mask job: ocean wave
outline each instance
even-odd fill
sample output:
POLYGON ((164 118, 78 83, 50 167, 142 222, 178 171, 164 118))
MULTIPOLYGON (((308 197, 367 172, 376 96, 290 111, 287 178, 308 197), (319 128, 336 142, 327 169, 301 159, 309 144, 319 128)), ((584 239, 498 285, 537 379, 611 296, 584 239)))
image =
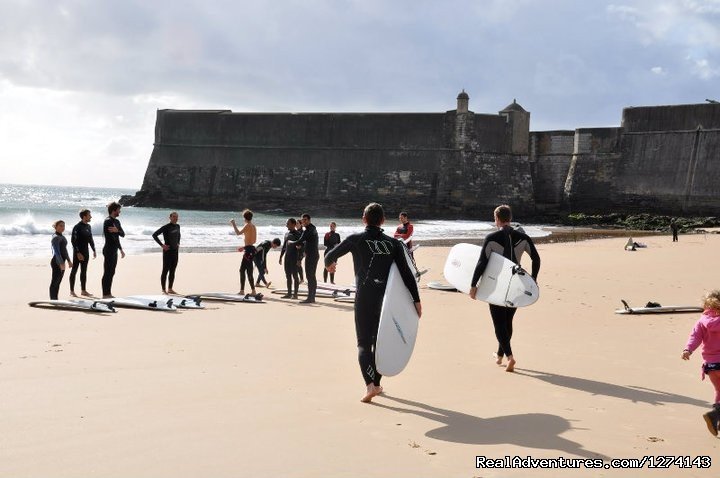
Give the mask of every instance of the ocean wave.
POLYGON ((8 224, 0 224, 0 235, 5 236, 32 235, 48 235, 53 233, 52 224, 50 223, 38 223, 31 214, 27 214, 8 224))

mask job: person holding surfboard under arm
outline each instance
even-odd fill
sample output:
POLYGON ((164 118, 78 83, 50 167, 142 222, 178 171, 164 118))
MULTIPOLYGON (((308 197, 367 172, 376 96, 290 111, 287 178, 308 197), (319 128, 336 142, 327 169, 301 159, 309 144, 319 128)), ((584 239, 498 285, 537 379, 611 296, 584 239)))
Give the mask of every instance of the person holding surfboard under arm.
POLYGON ((382 206, 376 203, 370 203, 364 210, 362 220, 366 227, 363 232, 350 235, 325 255, 325 265, 329 273, 335 273, 337 259, 348 253, 352 253, 357 287, 354 309, 359 363, 366 386, 366 395, 360 400, 366 404, 383 391, 380 382, 382 377, 376 368, 374 350, 376 342, 383 300, 392 263, 396 264, 405 285, 412 297, 419 318, 422 314, 422 309, 415 277, 409 267, 400 241, 385 235, 380 227, 384 222, 385 218, 382 206))
MULTIPOLYGON (((476 301, 477 284, 486 268, 492 252, 496 252, 519 265, 523 252, 528 252, 532 261, 532 278, 537 280, 540 267, 540 257, 530 237, 523 233, 513 229, 511 225, 512 213, 510 206, 506 205, 500 205, 494 211, 495 223, 499 230, 487 236, 483 244, 481 253, 473 275, 469 296, 476 301)), ((513 372, 516 363, 510 343, 513 331, 512 321, 517 308, 489 304, 490 312, 498 344, 498 349, 494 355, 497 364, 501 366, 504 356, 508 360, 505 371, 513 372)))
POLYGON ((397 228, 394 237, 401 240, 405 242, 408 250, 410 254, 410 256, 414 258, 412 250, 412 244, 411 237, 413 236, 414 230, 413 226, 410 222, 407 212, 404 211, 399 214, 399 218, 400 224, 397 228))

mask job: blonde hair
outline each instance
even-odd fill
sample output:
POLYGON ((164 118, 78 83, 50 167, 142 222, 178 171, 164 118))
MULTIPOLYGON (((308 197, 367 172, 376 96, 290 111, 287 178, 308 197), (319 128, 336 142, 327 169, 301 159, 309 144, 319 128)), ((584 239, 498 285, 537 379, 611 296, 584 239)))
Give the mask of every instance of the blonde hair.
POLYGON ((715 310, 720 311, 720 290, 716 289, 706 293, 703 298, 703 309, 711 309, 715 310))
POLYGON ((58 220, 52 223, 52 225, 53 229, 57 229, 58 225, 61 224, 65 225, 65 221, 63 220, 58 220))

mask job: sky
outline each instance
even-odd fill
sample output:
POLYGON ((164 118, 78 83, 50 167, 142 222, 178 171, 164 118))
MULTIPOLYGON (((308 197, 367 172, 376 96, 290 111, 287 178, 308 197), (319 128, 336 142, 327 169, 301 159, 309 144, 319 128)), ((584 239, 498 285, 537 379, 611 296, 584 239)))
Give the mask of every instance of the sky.
POLYGON ((140 188, 153 146, 156 111, 160 109, 227 109, 238 112, 442 112, 455 109, 457 94, 464 89, 469 95, 471 111, 495 114, 516 99, 531 115, 531 131, 620 126, 623 107, 698 103, 720 99, 720 0, 246 0, 0 0, 0 183, 140 188))

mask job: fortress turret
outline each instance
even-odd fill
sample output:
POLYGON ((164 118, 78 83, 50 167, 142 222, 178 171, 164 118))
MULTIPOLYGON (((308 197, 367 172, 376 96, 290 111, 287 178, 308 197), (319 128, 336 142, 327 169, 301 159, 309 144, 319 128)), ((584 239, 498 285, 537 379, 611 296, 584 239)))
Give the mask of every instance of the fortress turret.
POLYGON ((512 103, 498 113, 506 118, 506 122, 510 125, 511 137, 508 139, 510 143, 510 151, 514 154, 528 154, 529 150, 529 123, 530 113, 520 106, 514 98, 512 103))

